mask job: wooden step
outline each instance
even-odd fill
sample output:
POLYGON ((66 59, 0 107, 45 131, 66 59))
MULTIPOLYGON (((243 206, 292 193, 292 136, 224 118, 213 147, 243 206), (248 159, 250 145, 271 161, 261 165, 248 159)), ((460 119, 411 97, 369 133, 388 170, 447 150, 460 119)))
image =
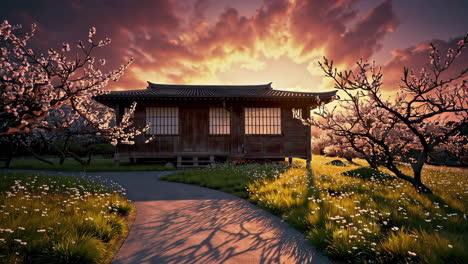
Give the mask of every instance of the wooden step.
POLYGON ((177 168, 207 168, 211 167, 215 164, 214 160, 214 156, 177 156, 177 168))

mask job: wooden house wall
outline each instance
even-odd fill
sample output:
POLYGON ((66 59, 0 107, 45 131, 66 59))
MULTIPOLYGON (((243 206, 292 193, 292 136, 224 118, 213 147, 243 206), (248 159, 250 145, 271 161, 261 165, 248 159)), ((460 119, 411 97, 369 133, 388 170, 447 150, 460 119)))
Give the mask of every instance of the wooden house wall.
POLYGON ((289 157, 300 157, 307 158, 307 145, 308 131, 309 127, 304 126, 299 120, 293 118, 292 113, 292 107, 281 108, 281 135, 245 135, 245 140, 244 147, 245 157, 262 157, 266 158, 289 157))
MULTIPOLYGON (((209 124, 208 115, 210 105, 194 105, 166 105, 179 107, 179 135, 156 135, 152 142, 145 144, 144 141, 151 135, 144 135, 137 138, 135 145, 118 145, 118 152, 123 155, 138 157, 173 157, 179 154, 202 154, 243 158, 264 158, 299 157, 306 158, 310 156, 307 143, 310 142, 310 128, 292 117, 292 106, 281 107, 281 113, 282 135, 245 135, 244 122, 244 107, 250 107, 246 105, 236 105, 226 106, 231 112, 231 135, 208 135, 209 124)), ((154 104, 138 104, 135 113, 134 120, 136 127, 142 127, 146 125, 146 107, 157 106, 154 104)), ((307 110, 303 107, 303 115, 307 115, 307 110)), ((123 111, 122 107, 119 107, 120 116, 123 111)), ((265 105, 265 107, 280 107, 276 106, 265 105)))

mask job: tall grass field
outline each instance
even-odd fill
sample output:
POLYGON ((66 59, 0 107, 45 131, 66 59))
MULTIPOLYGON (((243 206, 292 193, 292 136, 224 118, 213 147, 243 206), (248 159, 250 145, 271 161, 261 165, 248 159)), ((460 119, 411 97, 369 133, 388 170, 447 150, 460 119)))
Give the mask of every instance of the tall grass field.
POLYGON ((302 232, 314 246, 333 259, 354 263, 468 263, 468 169, 427 166, 423 173, 423 181, 435 191, 433 195, 420 194, 408 183, 393 177, 386 171, 374 171, 366 167, 362 160, 352 164, 344 161, 347 166, 336 166, 328 163, 335 158, 313 156, 312 172, 305 169, 303 160, 295 160, 293 166, 278 164, 233 166, 226 165, 211 169, 182 171, 181 173, 164 176, 165 180, 189 183, 222 190, 249 200, 277 215, 302 232))
POLYGON ((128 232, 128 223, 125 219, 133 209, 133 205, 124 197, 121 189, 105 187, 103 184, 79 178, 64 176, 53 176, 19 173, 1 172, 0 180, 0 263, 109 263, 118 247, 126 236, 128 232))

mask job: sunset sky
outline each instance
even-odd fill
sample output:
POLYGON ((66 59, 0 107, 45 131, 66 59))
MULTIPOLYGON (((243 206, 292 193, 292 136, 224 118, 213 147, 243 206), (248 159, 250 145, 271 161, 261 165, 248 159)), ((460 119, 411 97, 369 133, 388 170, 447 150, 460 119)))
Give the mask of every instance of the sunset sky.
MULTIPOLYGON (((38 24, 38 32, 32 44, 37 48, 53 47, 60 48, 63 41, 74 43, 79 39, 86 40, 88 27, 96 26, 99 38, 110 37, 113 43, 97 55, 107 59, 109 67, 116 68, 131 57, 137 59, 118 83, 112 84, 112 89, 141 89, 146 87, 146 82, 188 84, 255 84, 272 82, 275 89, 318 91, 332 89, 317 65, 317 61, 324 56, 334 60, 342 67, 349 67, 360 58, 374 60, 383 67, 386 89, 393 89, 397 84, 403 66, 410 66, 418 70, 428 59, 428 43, 433 42, 444 52, 450 47, 455 47, 458 40, 468 33, 468 1, 458 0, 402 0, 388 1, 374 0, 362 1, 340 0, 244 0, 238 1, 218 0, 138 1, 116 0, 70 0, 54 1, 50 0, 12 1, 3 1, 0 16, 13 24, 38 24)), ((467 51, 455 67, 468 63, 467 51)))

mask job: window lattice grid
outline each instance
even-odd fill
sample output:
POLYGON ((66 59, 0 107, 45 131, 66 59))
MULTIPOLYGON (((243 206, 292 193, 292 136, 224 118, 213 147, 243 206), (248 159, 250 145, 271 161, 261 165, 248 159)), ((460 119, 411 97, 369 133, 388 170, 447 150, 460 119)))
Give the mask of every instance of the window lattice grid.
POLYGON ((226 135, 230 134, 231 123, 231 119, 230 112, 227 110, 223 108, 210 108, 209 111, 209 134, 212 135, 226 135))
POLYGON ((269 135, 267 134, 276 135, 281 134, 281 108, 245 108, 245 134, 258 134, 269 135))
POLYGON ((146 124, 150 124, 150 127, 146 134, 167 135, 178 135, 179 129, 179 109, 176 107, 146 107, 146 124))

